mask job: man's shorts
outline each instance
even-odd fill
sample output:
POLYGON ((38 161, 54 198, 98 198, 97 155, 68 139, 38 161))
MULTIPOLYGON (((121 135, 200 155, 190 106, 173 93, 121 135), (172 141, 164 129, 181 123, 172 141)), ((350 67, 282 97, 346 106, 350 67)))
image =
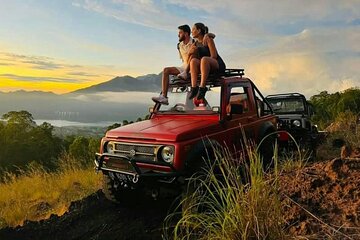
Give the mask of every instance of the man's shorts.
POLYGON ((179 67, 176 67, 180 73, 184 72, 186 68, 186 65, 183 65, 179 67))

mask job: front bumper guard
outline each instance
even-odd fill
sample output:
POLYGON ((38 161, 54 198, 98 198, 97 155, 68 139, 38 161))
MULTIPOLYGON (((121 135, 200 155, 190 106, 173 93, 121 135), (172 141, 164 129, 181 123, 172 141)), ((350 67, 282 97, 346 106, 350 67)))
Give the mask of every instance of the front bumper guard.
MULTIPOLYGON (((114 155, 106 153, 102 154, 96 153, 94 162, 95 164, 95 169, 97 172, 100 171, 105 171, 114 172, 122 174, 129 175, 133 177, 132 180, 133 183, 137 183, 140 177, 141 178, 149 177, 154 178, 173 178, 173 180, 171 181, 163 181, 166 182, 173 182, 177 176, 178 177, 183 175, 180 172, 176 171, 172 165, 165 165, 169 167, 170 167, 172 171, 170 172, 142 172, 139 166, 138 167, 138 162, 124 155, 114 155), (106 157, 111 158, 116 158, 123 161, 128 161, 128 162, 133 168, 135 172, 133 172, 117 169, 104 167, 103 164, 105 160, 106 157)), ((154 165, 165 166, 154 163, 150 163, 154 165)))

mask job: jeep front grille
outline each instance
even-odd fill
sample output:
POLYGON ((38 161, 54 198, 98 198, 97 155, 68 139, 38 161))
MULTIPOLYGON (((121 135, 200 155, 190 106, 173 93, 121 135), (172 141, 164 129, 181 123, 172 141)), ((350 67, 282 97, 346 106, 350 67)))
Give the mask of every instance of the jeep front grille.
POLYGON ((152 145, 142 145, 125 143, 121 143, 117 142, 116 144, 115 142, 115 148, 114 150, 115 154, 125 155, 126 156, 133 159, 143 161, 156 161, 156 157, 157 151, 160 146, 152 145))

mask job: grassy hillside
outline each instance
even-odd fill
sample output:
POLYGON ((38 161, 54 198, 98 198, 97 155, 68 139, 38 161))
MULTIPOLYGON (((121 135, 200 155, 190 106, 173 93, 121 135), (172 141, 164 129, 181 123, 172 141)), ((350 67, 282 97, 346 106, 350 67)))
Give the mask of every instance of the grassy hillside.
POLYGON ((56 172, 49 173, 43 169, 40 165, 32 165, 18 176, 10 173, 5 175, 3 182, 0 183, 0 227, 22 225, 25 220, 39 220, 48 218, 52 214, 61 215, 66 212, 71 202, 81 199, 95 192, 100 188, 101 178, 101 174, 95 174, 93 166, 85 167, 81 167, 75 160, 68 156, 64 155, 61 160, 61 165, 56 172))

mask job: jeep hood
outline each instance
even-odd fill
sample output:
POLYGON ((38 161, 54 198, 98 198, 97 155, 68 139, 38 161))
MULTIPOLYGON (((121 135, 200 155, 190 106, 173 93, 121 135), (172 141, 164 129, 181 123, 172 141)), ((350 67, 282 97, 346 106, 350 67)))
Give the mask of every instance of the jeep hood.
POLYGON ((192 117, 186 118, 183 117, 179 118, 171 116, 165 117, 157 117, 152 119, 139 122, 120 127, 109 131, 105 134, 107 138, 124 139, 137 139, 157 141, 181 141, 198 137, 204 136, 210 133, 212 128, 218 125, 219 120, 218 116, 210 117, 209 116, 203 117, 192 117))

